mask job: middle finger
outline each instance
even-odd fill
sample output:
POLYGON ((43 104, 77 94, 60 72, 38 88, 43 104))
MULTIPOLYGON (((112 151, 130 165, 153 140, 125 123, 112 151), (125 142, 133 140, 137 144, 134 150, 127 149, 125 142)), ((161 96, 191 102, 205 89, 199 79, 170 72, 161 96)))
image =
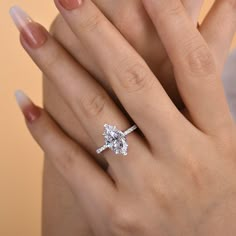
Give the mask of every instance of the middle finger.
POLYGON ((179 125, 183 118, 175 107, 158 81, 144 61, 115 28, 104 16, 94 4, 91 0, 81 1, 72 1, 55 0, 56 5, 81 43, 94 59, 105 75, 111 86, 128 113, 139 126, 149 141, 155 145, 159 137, 161 142, 165 135, 172 134, 174 129, 178 129, 179 125), (155 130, 157 130, 160 135, 157 137, 155 130))

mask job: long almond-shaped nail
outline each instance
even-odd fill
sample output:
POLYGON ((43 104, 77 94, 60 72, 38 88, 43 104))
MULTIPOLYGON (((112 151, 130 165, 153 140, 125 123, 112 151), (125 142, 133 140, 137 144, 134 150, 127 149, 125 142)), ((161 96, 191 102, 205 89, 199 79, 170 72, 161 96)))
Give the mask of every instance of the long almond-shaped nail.
POLYGON ((67 10, 72 10, 77 8, 82 4, 82 0, 58 0, 58 2, 59 2, 61 6, 67 10))
POLYGON ((34 48, 38 48, 42 46, 46 41, 48 36, 46 30, 40 25, 33 21, 31 17, 19 7, 15 6, 10 9, 10 14, 15 24, 19 30, 23 39, 27 43, 29 47, 34 48))
POLYGON ((20 90, 17 90, 15 93, 15 97, 18 104, 26 120, 30 123, 34 122, 36 120, 40 117, 41 113, 41 109, 35 105, 34 104, 29 98, 29 97, 25 95, 25 93, 20 90))

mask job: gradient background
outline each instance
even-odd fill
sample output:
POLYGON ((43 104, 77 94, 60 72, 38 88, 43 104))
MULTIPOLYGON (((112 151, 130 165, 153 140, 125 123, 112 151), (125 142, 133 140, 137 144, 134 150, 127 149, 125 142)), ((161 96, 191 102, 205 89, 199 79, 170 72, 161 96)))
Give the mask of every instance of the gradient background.
MULTIPOLYGON (((8 12, 11 5, 20 5, 24 9, 37 21, 48 27, 57 13, 56 9, 54 6, 53 1, 43 0, 38 1, 34 0, 2 0, 0 3, 0 106, 1 110, 0 117, 0 235, 5 236, 39 236, 41 232, 41 213, 42 173, 43 153, 31 138, 24 124, 24 120, 14 100, 14 91, 19 88, 25 91, 37 104, 41 104, 42 95, 42 88, 41 83, 42 77, 40 72, 22 49, 18 41, 18 33, 10 19, 8 12)), ((201 19, 205 14, 214 0, 206 0, 202 10, 201 19)), ((233 45, 236 45, 236 38, 233 45)))

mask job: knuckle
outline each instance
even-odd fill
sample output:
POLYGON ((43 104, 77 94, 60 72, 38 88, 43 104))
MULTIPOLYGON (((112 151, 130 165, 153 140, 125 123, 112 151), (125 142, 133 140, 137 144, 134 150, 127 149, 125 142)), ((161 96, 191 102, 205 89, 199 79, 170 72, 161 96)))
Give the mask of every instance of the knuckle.
POLYGON ((216 66, 214 58, 209 49, 205 46, 200 46, 195 49, 191 50, 187 55, 186 57, 187 57, 188 68, 190 72, 191 73, 195 75, 204 76, 214 74, 216 74, 216 66))
POLYGON ((127 207, 118 206, 114 206, 110 209, 112 209, 110 213, 110 230, 112 233, 112 235, 124 235, 124 233, 128 233, 126 232, 133 233, 138 232, 138 229, 137 229, 141 222, 138 219, 138 217, 136 213, 127 207))
POLYGON ((197 161, 194 157, 189 154, 185 157, 184 163, 185 161, 186 170, 189 177, 191 181, 195 187, 197 189, 200 191, 204 185, 205 181, 206 174, 207 172, 207 168, 200 164, 200 161, 197 161))
POLYGON ((141 63, 138 63, 132 64, 124 60, 119 66, 118 72, 118 76, 120 79, 121 85, 126 91, 127 92, 131 92, 144 91, 151 88, 153 84, 153 79, 148 77, 149 73, 149 72, 146 66, 141 63))
POLYGON ((198 164, 191 159, 190 161, 188 158, 188 169, 190 176, 193 181, 193 182, 195 185, 196 186, 200 186, 200 182, 199 178, 201 175, 201 170, 198 164))
POLYGON ((86 32, 94 31, 93 30, 97 28, 97 26, 104 22, 105 22, 104 19, 101 14, 97 13, 98 14, 94 14, 91 16, 86 17, 86 19, 81 20, 79 29, 86 32))
POLYGON ((160 183, 152 183, 148 186, 150 186, 150 191, 152 194, 158 201, 159 206, 161 210, 167 214, 171 215, 172 211, 172 209, 170 199, 174 195, 171 193, 170 192, 168 196, 165 190, 165 187, 160 183))
POLYGON ((84 96, 80 101, 83 109, 87 115, 92 116, 98 116, 103 112, 105 105, 107 101, 107 96, 104 94, 95 94, 95 93, 93 94, 84 96))

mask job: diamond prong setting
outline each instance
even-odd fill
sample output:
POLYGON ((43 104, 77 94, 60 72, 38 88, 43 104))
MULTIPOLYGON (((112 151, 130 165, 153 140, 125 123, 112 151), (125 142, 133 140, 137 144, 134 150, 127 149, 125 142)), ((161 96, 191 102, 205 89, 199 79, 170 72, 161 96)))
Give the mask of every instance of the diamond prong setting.
POLYGON ((105 150, 109 148, 110 149, 116 154, 119 155, 127 156, 128 154, 128 145, 126 136, 136 129, 137 129, 137 126, 135 125, 130 128, 124 132, 123 132, 120 130, 115 126, 107 124, 104 124, 104 131, 103 133, 105 144, 104 146, 98 149, 97 150, 98 155, 99 154, 105 150))

